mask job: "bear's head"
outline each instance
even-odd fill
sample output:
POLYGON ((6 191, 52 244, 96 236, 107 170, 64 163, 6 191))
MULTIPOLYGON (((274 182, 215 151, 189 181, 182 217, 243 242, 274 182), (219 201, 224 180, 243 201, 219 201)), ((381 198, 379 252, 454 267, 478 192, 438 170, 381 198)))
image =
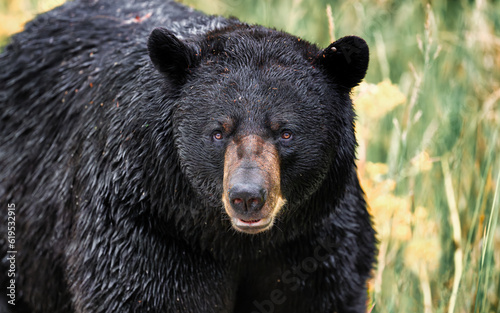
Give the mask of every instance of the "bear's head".
POLYGON ((320 189, 330 197, 339 198, 344 192, 347 180, 353 171, 355 154, 354 117, 349 91, 365 77, 369 56, 368 47, 363 39, 352 36, 342 38, 321 50, 303 40, 284 33, 262 27, 238 24, 214 31, 194 39, 181 40, 166 29, 158 28, 152 32, 148 44, 150 57, 155 67, 164 77, 168 92, 175 94, 172 122, 176 149, 180 166, 191 186, 202 199, 207 209, 217 209, 228 216, 233 227, 238 231, 253 234, 262 232, 272 227, 276 219, 299 210, 307 210, 304 204, 320 189))

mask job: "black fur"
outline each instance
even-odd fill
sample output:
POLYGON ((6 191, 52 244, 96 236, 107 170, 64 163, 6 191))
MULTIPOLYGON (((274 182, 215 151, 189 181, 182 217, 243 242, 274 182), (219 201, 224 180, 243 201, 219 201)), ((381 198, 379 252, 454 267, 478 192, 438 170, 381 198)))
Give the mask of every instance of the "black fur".
MULTIPOLYGON (((8 203, 16 204, 16 307, 0 302, 0 311, 36 312, 365 312, 366 284, 374 261, 375 239, 364 197, 358 182, 355 165, 354 113, 348 92, 364 77, 368 63, 368 46, 358 37, 344 37, 324 50, 288 34, 259 26, 249 26, 235 19, 207 16, 170 1, 74 0, 29 22, 24 32, 15 35, 0 57, 0 204, 6 213, 8 203), (271 230, 253 236, 232 230, 221 201, 225 142, 215 144, 209 139, 223 118, 231 118, 237 125, 228 137, 252 133, 276 144, 280 156, 282 192, 287 202, 271 230), (293 132, 293 143, 278 144, 272 122, 293 132)), ((6 221, 0 224, 1 280, 6 286, 7 261, 6 221)))

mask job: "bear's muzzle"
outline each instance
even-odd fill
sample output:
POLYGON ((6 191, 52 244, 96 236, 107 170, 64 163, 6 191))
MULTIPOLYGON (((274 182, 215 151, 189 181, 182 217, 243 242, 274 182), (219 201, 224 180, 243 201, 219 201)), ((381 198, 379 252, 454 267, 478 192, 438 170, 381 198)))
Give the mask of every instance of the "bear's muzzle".
POLYGON ((248 135, 231 141, 228 145, 225 153, 224 172, 224 183, 223 201, 226 213, 230 216, 233 228, 244 233, 256 234, 271 228, 276 216, 285 202, 281 193, 280 178, 280 166, 279 157, 276 147, 271 143, 264 140, 258 135, 248 135))

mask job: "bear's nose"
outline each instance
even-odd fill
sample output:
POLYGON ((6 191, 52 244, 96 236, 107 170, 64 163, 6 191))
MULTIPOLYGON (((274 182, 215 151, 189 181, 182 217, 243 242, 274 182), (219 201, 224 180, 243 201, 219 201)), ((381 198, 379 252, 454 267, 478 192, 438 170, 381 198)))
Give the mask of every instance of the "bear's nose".
POLYGON ((265 203, 267 194, 265 189, 258 185, 254 184, 245 183, 241 183, 233 186, 229 191, 229 198, 232 208, 237 212, 241 214, 248 214, 255 213, 261 210, 265 203))

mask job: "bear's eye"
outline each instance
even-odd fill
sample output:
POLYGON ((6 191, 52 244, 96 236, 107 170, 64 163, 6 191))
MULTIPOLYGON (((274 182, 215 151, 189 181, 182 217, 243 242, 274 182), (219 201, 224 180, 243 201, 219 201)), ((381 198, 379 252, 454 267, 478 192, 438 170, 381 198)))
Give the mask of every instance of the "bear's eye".
POLYGON ((284 130, 281 134, 281 139, 285 141, 288 141, 292 139, 293 137, 293 136, 292 132, 288 130, 284 130))
POLYGON ((223 139, 224 137, 221 131, 215 131, 212 135, 213 140, 215 141, 219 141, 223 139))

